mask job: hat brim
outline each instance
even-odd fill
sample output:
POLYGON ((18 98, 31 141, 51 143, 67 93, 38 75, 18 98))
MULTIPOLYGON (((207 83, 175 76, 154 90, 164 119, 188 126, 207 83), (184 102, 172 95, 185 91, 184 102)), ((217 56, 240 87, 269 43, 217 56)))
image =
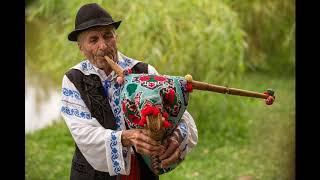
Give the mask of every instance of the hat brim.
POLYGON ((73 41, 77 41, 78 34, 83 31, 93 27, 99 26, 103 26, 112 25, 115 27, 116 30, 120 25, 121 21, 115 21, 117 22, 107 23, 99 23, 88 26, 84 28, 76 29, 70 33, 69 32, 68 39, 68 40, 73 41))

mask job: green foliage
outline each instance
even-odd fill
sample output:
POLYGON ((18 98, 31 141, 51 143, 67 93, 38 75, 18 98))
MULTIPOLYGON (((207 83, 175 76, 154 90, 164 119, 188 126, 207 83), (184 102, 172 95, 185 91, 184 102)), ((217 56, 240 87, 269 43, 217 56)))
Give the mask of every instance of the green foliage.
POLYGON ((41 130, 36 133, 30 134, 26 134, 25 155, 25 178, 29 180, 37 179, 38 180, 69 179, 72 154, 74 150, 74 143, 69 132, 65 124, 60 121, 55 123, 50 127, 41 130))
POLYGON ((266 1, 260 0, 251 0, 245 2, 241 0, 224 0, 231 8, 236 11, 241 22, 241 26, 247 34, 245 39, 248 44, 248 48, 246 54, 245 62, 248 67, 253 70, 260 69, 270 70, 275 69, 272 71, 282 74, 294 74, 295 60, 295 31, 296 27, 295 20, 295 0, 270 0, 266 1))
POLYGON ((233 12, 224 4, 218 1, 187 1, 179 0, 177 1, 156 1, 152 3, 147 3, 142 1, 132 2, 132 5, 128 11, 129 16, 124 16, 123 27, 119 33, 120 37, 120 48, 130 56, 136 57, 152 64, 162 73, 166 74, 183 75, 189 73, 193 75, 195 79, 202 80, 209 80, 205 77, 215 77, 216 82, 230 78, 243 69, 242 63, 243 59, 243 32, 239 27, 237 15, 233 12), (212 69, 209 72, 208 68, 212 69), (144 9, 143 12, 140 8, 144 9))
MULTIPOLYGON (((163 74, 182 75, 189 73, 193 75, 195 79, 209 81, 213 76, 215 82, 227 81, 233 78, 245 70, 244 62, 244 33, 240 27, 237 14, 233 11, 225 4, 219 1, 186 1, 182 0, 172 1, 167 0, 159 1, 101 1, 101 4, 108 9, 113 16, 115 20, 122 20, 122 23, 118 30, 119 40, 119 50, 130 57, 144 61, 153 65, 163 74)), ((47 72, 55 81, 59 82, 64 72, 73 65, 83 59, 78 51, 76 44, 67 40, 67 35, 73 28, 75 15, 77 10, 83 3, 79 1, 40 1, 29 6, 26 11, 27 31, 29 26, 34 26, 34 22, 41 22, 38 26, 41 31, 37 37, 33 36, 34 39, 38 38, 37 43, 31 38, 27 43, 27 48, 26 55, 28 68, 41 72, 47 72)))
MULTIPOLYGON (((161 176, 160 179, 212 179, 216 180, 235 179, 239 176, 250 175, 258 179, 265 180, 274 179, 289 180, 294 179, 295 161, 295 87, 294 78, 284 78, 272 79, 267 75, 256 74, 245 74, 239 78, 234 79, 229 85, 232 87, 260 91, 262 92, 268 88, 275 89, 276 100, 273 106, 269 106, 265 105, 263 100, 218 94, 213 94, 199 92, 191 94, 189 103, 188 110, 195 120, 198 130, 198 144, 194 149, 186 158, 183 163, 171 172, 161 176)), ((47 128, 26 135, 26 179, 68 179, 74 146, 71 135, 65 123, 62 120, 57 123, 47 128)))
MULTIPOLYGON (((105 7, 113 16, 115 20, 122 20, 122 24, 118 30, 120 51, 129 56, 153 64, 162 74, 183 75, 189 73, 193 75, 195 79, 214 83, 227 82, 247 69, 274 72, 279 74, 290 75, 294 74, 295 60, 295 0, 246 1, 214 0, 188 1, 182 0, 172 1, 168 0, 156 1, 127 0, 119 1, 114 0, 106 1, 101 0, 96 2, 105 7)), ((68 33, 73 29, 75 15, 80 6, 89 2, 57 0, 48 1, 44 0, 38 0, 27 5, 26 12, 27 37, 26 52, 26 66, 32 71, 47 75, 56 82, 60 83, 61 77, 66 70, 84 58, 80 54, 76 44, 67 40, 68 33), (29 31, 39 31, 35 36, 29 31)))

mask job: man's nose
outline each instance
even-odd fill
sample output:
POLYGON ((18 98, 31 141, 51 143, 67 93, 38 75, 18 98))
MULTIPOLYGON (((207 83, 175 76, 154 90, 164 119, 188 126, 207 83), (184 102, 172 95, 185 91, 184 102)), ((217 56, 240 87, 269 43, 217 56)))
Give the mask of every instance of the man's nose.
POLYGON ((103 50, 107 48, 108 46, 106 41, 105 40, 101 40, 100 42, 99 40, 99 49, 103 50))

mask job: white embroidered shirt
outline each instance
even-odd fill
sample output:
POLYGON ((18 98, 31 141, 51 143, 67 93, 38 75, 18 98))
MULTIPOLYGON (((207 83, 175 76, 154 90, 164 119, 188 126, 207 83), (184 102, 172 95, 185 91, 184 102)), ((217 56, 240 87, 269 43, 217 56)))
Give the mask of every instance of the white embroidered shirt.
MULTIPOLYGON (((75 142, 86 159, 93 168, 99 171, 108 172, 111 176, 120 174, 127 175, 130 173, 130 155, 133 153, 132 148, 123 147, 121 143, 121 137, 122 131, 126 129, 125 123, 119 101, 121 88, 114 82, 117 76, 113 70, 108 76, 101 70, 97 68, 88 61, 90 60, 85 60, 71 68, 80 70, 84 75, 94 74, 98 75, 108 95, 108 99, 116 121, 116 130, 106 129, 93 117, 91 115, 74 84, 70 81, 66 75, 63 78, 62 85, 61 108, 61 113, 66 123, 75 142)), ((198 139, 197 129, 194 120, 186 110, 183 115, 182 120, 177 128, 180 128, 184 139, 180 146, 182 150, 181 158, 183 159, 187 153, 191 152, 197 143, 198 139)), ((123 68, 131 68, 139 62, 118 52, 118 64, 123 68)), ((158 74, 154 67, 148 64, 148 74, 158 74)))

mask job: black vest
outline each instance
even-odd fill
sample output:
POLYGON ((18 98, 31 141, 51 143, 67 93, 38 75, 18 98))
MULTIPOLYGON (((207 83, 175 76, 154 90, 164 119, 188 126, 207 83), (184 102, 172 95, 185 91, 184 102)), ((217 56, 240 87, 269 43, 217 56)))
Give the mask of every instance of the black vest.
MULTIPOLYGON (((79 70, 75 69, 71 69, 65 74, 69 79, 75 86, 79 92, 83 100, 90 112, 92 117, 96 118, 101 125, 105 128, 115 130, 115 121, 114 116, 107 98, 104 93, 104 89, 100 79, 97 75, 93 74, 89 75, 85 75, 79 70)), ((75 143, 75 150, 72 162, 70 179, 73 180, 114 180, 119 179, 120 176, 110 176, 109 173, 95 170, 87 161, 75 143)), ((152 172, 144 162, 141 156, 136 153, 139 163, 141 179, 151 180, 156 179, 160 177, 152 173, 152 172)), ((139 61, 132 69, 133 73, 148 73, 148 65, 139 61)))

